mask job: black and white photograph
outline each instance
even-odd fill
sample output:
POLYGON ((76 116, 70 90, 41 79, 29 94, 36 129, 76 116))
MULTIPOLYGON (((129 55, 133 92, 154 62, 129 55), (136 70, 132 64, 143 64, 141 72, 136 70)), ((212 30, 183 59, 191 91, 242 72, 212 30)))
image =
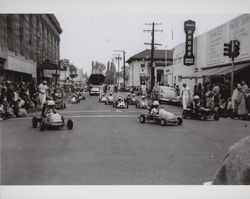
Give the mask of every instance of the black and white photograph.
MULTIPOLYGON (((0 10, 0 199, 17 199, 84 198, 83 195, 74 196, 65 194, 66 189, 76 187, 81 194, 89 186, 93 188, 86 191, 93 193, 97 187, 112 189, 116 194, 118 188, 125 187, 122 193, 127 192, 127 187, 132 187, 130 191, 139 185, 143 187, 144 197, 160 197, 149 193, 150 189, 165 187, 170 192, 169 198, 219 198, 219 195, 209 195, 211 189, 218 187, 232 193, 226 197, 245 199, 249 193, 246 189, 250 182, 250 4, 243 0, 236 2, 223 1, 211 4, 193 0, 176 2, 156 0, 134 1, 95 0, 49 1, 42 2, 26 0, 22 2, 1 0, 4 6, 0 10), (192 192, 192 188, 207 189, 202 195, 175 197, 176 192, 182 192, 182 187, 185 192, 192 192), (46 190, 53 190, 57 193, 46 196, 46 190), (34 187, 38 188, 35 195, 31 191, 34 187)), ((115 197, 138 198, 136 194, 127 195, 119 194, 115 197)), ((163 188, 161 197, 168 196, 163 188)))

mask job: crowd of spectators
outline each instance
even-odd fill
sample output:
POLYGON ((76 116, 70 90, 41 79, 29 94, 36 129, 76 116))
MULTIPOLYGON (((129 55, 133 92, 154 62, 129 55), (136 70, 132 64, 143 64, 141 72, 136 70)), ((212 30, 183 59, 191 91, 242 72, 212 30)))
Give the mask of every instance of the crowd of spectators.
POLYGON ((74 87, 72 86, 61 85, 49 84, 45 81, 39 85, 35 81, 25 82, 20 82, 2 81, 0 84, 0 120, 16 117, 23 117, 27 116, 28 111, 33 108, 41 108, 47 96, 53 95, 53 93, 58 93, 59 97, 65 97, 70 96, 74 89, 74 87))

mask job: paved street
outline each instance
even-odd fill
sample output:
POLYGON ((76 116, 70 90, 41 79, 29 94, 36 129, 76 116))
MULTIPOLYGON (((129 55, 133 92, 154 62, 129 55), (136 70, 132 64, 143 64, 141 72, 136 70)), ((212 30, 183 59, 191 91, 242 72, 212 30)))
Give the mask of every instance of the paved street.
MULTIPOLYGON (((163 127, 157 124, 149 123, 141 124, 138 120, 138 114, 143 111, 132 106, 124 110, 118 110, 98 102, 98 96, 87 96, 86 101, 72 105, 67 105, 67 109, 60 111, 67 118, 71 118, 75 121, 73 130, 47 130, 42 132, 38 129, 32 129, 31 118, 35 113, 31 114, 26 118, 11 119, 0 122, 1 144, 1 182, 5 185, 104 185, 131 185, 136 184, 146 185, 150 184, 179 185, 200 184, 211 180, 219 164, 230 145, 249 134, 249 122, 222 118, 218 121, 208 121, 184 120, 183 126, 169 126, 163 127)), ((182 114, 180 107, 165 105, 168 110, 178 115, 182 114)))

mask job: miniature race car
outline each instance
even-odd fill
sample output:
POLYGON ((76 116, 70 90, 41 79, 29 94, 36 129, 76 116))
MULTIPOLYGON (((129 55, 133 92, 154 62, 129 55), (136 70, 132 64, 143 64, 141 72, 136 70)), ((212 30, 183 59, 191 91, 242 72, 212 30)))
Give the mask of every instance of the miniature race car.
POLYGON ((129 105, 128 104, 124 99, 121 99, 121 97, 118 97, 118 101, 117 99, 113 104, 113 108, 128 108, 129 105))
POLYGON ((99 102, 104 103, 106 103, 107 99, 106 95, 105 94, 104 92, 103 94, 99 96, 99 102))
POLYGON ((141 100, 137 100, 136 107, 136 108, 141 109, 147 109, 149 106, 149 102, 146 100, 145 96, 142 96, 141 100))
MULTIPOLYGON (((42 111, 41 117, 33 117, 32 120, 32 126, 33 128, 37 128, 38 124, 39 124, 41 132, 47 128, 50 129, 58 129, 65 126, 65 122, 63 116, 62 116, 54 110, 55 105, 54 101, 51 100, 47 102, 47 105, 45 105, 42 111)), ((66 125, 68 129, 72 129, 73 127, 73 121, 70 119, 69 118, 66 125)))
POLYGON ((107 102, 106 100, 105 105, 113 105, 114 103, 114 98, 111 92, 109 96, 107 96, 107 102))
POLYGON ((130 105, 136 105, 137 103, 137 99, 135 95, 136 94, 132 94, 132 97, 131 97, 128 95, 127 99, 126 97, 126 102, 130 105))
POLYGON ((58 94, 59 93, 55 93, 53 99, 55 102, 55 108, 58 110, 62 110, 66 108, 66 104, 61 96, 60 98, 58 94))
POLYGON ((69 99, 69 103, 74 104, 79 103, 79 101, 76 95, 77 94, 73 94, 71 98, 69 99))
POLYGON ((189 108, 188 108, 184 110, 183 109, 182 117, 185 119, 189 118, 192 119, 197 119, 202 120, 213 119, 217 121, 220 117, 219 118, 218 110, 216 108, 212 109, 208 109, 208 108, 201 107, 199 111, 197 112, 199 113, 193 113, 193 111, 189 108))
POLYGON ((183 121, 182 117, 176 116, 172 113, 168 112, 163 108, 159 108, 159 113, 155 115, 149 114, 141 114, 138 116, 140 123, 145 123, 147 121, 154 121, 161 124, 162 126, 169 125, 180 125, 184 122, 183 121))

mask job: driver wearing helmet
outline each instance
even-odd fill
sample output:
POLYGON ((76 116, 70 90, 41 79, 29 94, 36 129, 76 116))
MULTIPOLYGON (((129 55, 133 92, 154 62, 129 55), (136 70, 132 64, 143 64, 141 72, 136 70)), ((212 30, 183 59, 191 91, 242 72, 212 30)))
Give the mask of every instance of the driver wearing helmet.
POLYGON ((190 107, 192 111, 192 113, 195 115, 193 116, 198 116, 199 115, 200 107, 201 109, 200 97, 197 95, 196 94, 193 98, 192 102, 191 103, 191 107, 190 107))
POLYGON ((54 110, 55 104, 56 103, 52 100, 48 100, 44 105, 42 110, 42 114, 41 114, 43 118, 44 116, 45 118, 46 114, 55 113, 55 108, 54 110))
POLYGON ((158 101, 154 101, 152 107, 151 111, 150 109, 150 114, 153 115, 157 115, 159 112, 159 102, 158 101))
POLYGON ((112 96, 112 92, 110 92, 109 95, 112 96))
POLYGON ((118 102, 119 104, 122 100, 121 96, 119 96, 118 98, 118 102))
POLYGON ((144 100, 146 99, 145 96, 142 96, 141 99, 144 100))

